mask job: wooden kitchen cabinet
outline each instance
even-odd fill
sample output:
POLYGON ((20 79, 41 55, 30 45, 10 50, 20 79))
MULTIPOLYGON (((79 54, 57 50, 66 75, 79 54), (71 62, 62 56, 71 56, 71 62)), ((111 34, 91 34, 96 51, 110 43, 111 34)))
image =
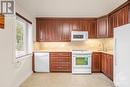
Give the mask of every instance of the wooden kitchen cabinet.
POLYGON ((0 29, 3 29, 4 27, 4 16, 2 15, 0 15, 0 29))
MULTIPOLYGON (((36 38, 38 42, 57 42, 63 39, 64 41, 63 35, 64 37, 64 34, 61 28, 62 28, 63 24, 60 24, 63 22, 57 21, 51 20, 53 21, 48 20, 46 21, 45 19, 45 21, 41 19, 38 19, 36 24, 37 26, 36 34, 36 38)), ((67 29, 66 30, 67 32, 67 29)))
POLYGON ((101 72, 105 74, 106 74, 106 68, 107 68, 106 64, 106 60, 107 54, 103 53, 102 53, 101 66, 101 72))
POLYGON ((101 66, 101 72, 105 74, 103 75, 105 75, 112 80, 113 80, 113 55, 108 54, 104 53, 102 53, 101 66))
POLYGON ((71 31, 88 31, 89 38, 96 38, 96 19, 94 18, 90 19, 80 18, 36 18, 36 38, 38 42, 70 42, 71 40, 71 31))
POLYGON ((59 42, 63 42, 61 41, 66 42, 70 42, 71 40, 71 34, 72 28, 71 21, 63 21, 62 24, 63 25, 61 29, 60 27, 61 32, 62 30, 61 35, 62 39, 60 40, 59 41, 59 42))
POLYGON ((101 71, 101 52, 94 52, 92 55, 92 72, 94 73, 97 72, 95 73, 100 73, 101 71))
POLYGON ((65 21, 59 20, 51 19, 37 18, 36 21, 36 40, 39 42, 70 42, 70 41, 71 35, 70 37, 71 33, 70 21, 69 23, 69 21, 65 21))
POLYGON ((72 70, 72 65, 71 60, 72 62, 71 53, 72 52, 50 52, 50 71, 53 72, 71 72, 72 70))
POLYGON ((107 69, 106 74, 112 81, 113 79, 113 56, 109 54, 107 54, 107 58, 106 61, 107 59, 106 63, 107 67, 106 65, 107 69))
POLYGON ((113 29, 116 27, 118 27, 129 23, 129 17, 130 19, 129 13, 130 11, 129 4, 123 7, 122 8, 110 13, 109 16, 109 30, 110 30, 108 34, 110 36, 108 37, 113 37, 113 29))
POLYGON ((108 36, 108 30, 109 32, 108 27, 108 16, 103 16, 105 17, 98 18, 97 21, 97 38, 107 38, 108 36))
POLYGON ((89 22, 88 25, 88 37, 91 38, 96 38, 97 37, 96 32, 97 34, 97 29, 96 20, 89 22))
POLYGON ((81 24, 79 20, 73 20, 72 22, 71 20, 72 31, 82 31, 82 29, 81 24))

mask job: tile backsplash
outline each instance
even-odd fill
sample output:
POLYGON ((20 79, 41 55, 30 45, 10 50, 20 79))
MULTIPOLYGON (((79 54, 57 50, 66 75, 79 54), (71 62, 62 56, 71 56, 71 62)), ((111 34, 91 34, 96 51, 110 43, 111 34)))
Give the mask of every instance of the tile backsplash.
POLYGON ((114 40, 112 38, 108 38, 106 39, 102 39, 102 42, 104 46, 104 51, 113 51, 113 47, 114 43, 113 44, 114 40))
POLYGON ((110 50, 108 51, 112 50, 113 46, 113 39, 111 38, 107 39, 88 39, 87 41, 83 42, 35 42, 34 45, 34 50, 48 50, 53 51, 51 50, 55 51, 53 50, 64 51, 79 50, 84 50, 97 51, 110 50))

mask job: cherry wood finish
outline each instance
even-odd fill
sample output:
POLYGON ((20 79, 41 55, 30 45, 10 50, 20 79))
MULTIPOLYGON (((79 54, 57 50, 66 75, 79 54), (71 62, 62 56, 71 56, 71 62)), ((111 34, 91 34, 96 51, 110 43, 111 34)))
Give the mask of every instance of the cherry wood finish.
POLYGON ((94 73, 97 72, 95 73, 100 73, 101 71, 101 52, 94 52, 92 55, 92 72, 94 73))
POLYGON ((107 38, 108 36, 108 30, 109 32, 108 27, 108 16, 103 16, 105 17, 98 18, 97 21, 97 37, 100 38, 107 38))
POLYGON ((106 74, 106 68, 107 70, 106 62, 107 54, 103 53, 102 53, 101 66, 101 72, 105 74, 106 74))
POLYGON ((113 55, 107 55, 107 75, 112 81, 113 79, 113 55))
POLYGON ((130 10, 130 6, 129 8, 130 4, 129 4, 125 6, 120 9, 119 9, 115 11, 110 14, 109 15, 109 33, 108 31, 109 37, 113 37, 113 29, 116 27, 118 27, 129 23, 130 15, 129 14, 130 10))
POLYGON ((39 42, 70 42, 71 40, 71 31, 88 31, 89 37, 90 38, 108 38, 113 37, 113 30, 114 28, 122 25, 127 24, 130 22, 130 1, 128 0, 128 1, 107 15, 99 18, 46 18, 42 17, 36 18, 36 40, 39 42))
POLYGON ((104 53, 102 53, 101 66, 101 72, 105 74, 106 76, 112 80, 113 80, 113 55, 108 54, 104 53))
POLYGON ((4 16, 2 15, 0 15, 0 29, 3 29, 4 27, 4 16))
POLYGON ((78 18, 80 19, 75 19, 69 18, 71 19, 55 18, 51 18, 53 19, 49 18, 48 19, 46 18, 37 18, 36 21, 36 38, 38 42, 43 42, 41 41, 46 42, 70 42, 71 40, 71 31, 88 31, 89 35, 89 38, 95 38, 96 36, 96 19, 84 19, 78 18))
POLYGON ((53 72, 71 72, 72 70, 72 65, 71 60, 72 62, 71 53, 72 52, 50 52, 50 71, 53 72))

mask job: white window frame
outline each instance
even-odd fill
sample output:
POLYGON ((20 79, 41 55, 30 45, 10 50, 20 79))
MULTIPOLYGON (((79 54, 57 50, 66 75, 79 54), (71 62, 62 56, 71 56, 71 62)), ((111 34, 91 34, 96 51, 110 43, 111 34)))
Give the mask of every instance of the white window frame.
MULTIPOLYGON (((25 30, 24 30, 24 34, 26 34, 24 35, 24 52, 23 53, 17 54, 17 50, 16 50, 16 59, 22 58, 23 56, 27 56, 27 55, 32 54, 32 24, 29 23, 20 17, 18 16, 16 16, 16 23, 18 20, 19 22, 23 22, 25 24, 25 30), (30 28, 31 28, 31 31, 30 31, 30 28), (29 32, 30 31, 30 32, 29 32), (30 32, 31 32, 31 33, 30 32)), ((16 41, 17 41, 17 38, 16 41)), ((16 36, 16 35, 15 36, 16 36)))

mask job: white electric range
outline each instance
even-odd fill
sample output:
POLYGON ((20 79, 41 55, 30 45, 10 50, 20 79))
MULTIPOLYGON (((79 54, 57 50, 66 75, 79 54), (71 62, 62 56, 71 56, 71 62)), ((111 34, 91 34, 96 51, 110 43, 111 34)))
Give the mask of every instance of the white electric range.
POLYGON ((74 50, 76 51, 72 51, 72 74, 90 74, 91 72, 91 63, 92 57, 91 59, 92 52, 83 50, 74 50))

